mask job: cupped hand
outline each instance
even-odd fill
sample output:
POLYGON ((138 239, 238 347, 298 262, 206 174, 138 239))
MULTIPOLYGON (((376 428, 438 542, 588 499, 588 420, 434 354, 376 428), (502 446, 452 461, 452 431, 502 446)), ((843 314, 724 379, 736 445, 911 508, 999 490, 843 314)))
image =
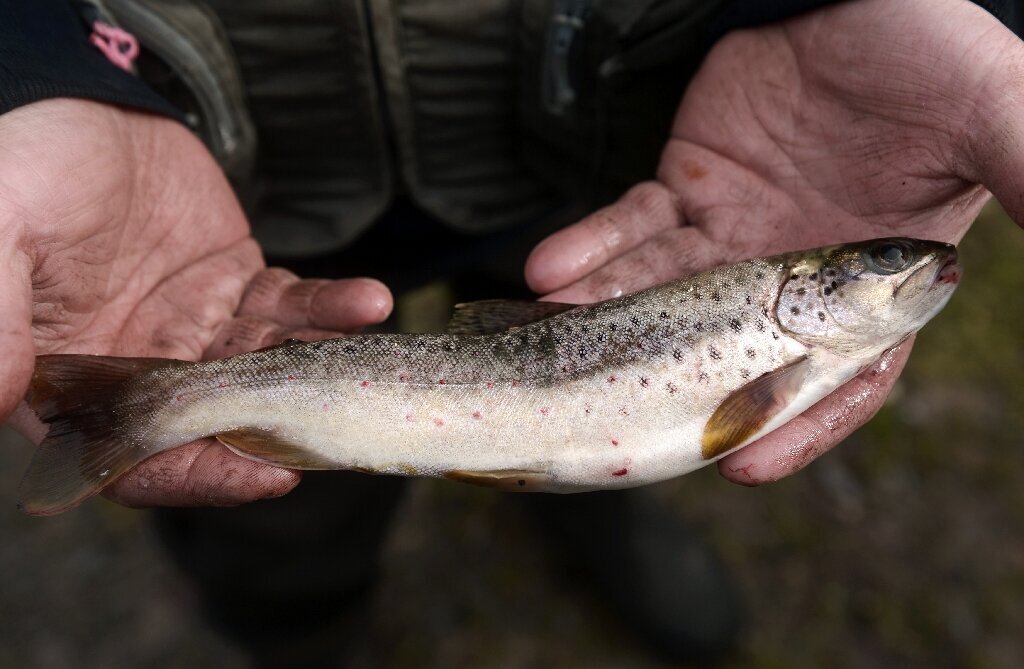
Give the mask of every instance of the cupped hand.
MULTIPOLYGON (((843 3, 770 26, 730 33, 716 44, 686 91, 663 153, 656 180, 636 186, 614 204, 553 235, 537 246, 527 263, 527 279, 534 289, 557 301, 586 302, 611 297, 728 262, 785 251, 878 237, 903 236, 958 242, 992 191, 1020 224, 1024 222, 1024 116, 1019 113, 1024 96, 1024 44, 993 17, 968 0, 861 0, 843 3)), ((796 471, 833 446, 876 412, 892 387, 910 351, 907 342, 795 420, 718 463, 723 476, 751 485, 777 479, 796 471)))
MULTIPOLYGON (((0 421, 13 413, 11 424, 37 442, 46 431, 21 401, 30 381, 35 354, 78 353, 199 360, 257 349, 288 338, 308 340, 336 336, 385 319, 391 308, 391 295, 381 283, 368 279, 329 281, 303 280, 281 269, 266 269, 244 216, 218 166, 198 140, 174 121, 82 100, 60 99, 37 102, 0 116, 0 351, 0 421)), ((299 481, 299 474, 241 458, 209 438, 150 458, 109 487, 105 494, 125 505, 230 505, 286 493, 299 481)))

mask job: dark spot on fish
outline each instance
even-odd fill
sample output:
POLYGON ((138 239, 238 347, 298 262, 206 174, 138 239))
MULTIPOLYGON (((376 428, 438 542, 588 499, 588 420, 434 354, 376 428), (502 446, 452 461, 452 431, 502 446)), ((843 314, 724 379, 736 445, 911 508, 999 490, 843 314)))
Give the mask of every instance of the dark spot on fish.
POLYGON ((708 382, 710 377, 707 373, 703 372, 701 372, 698 377, 698 381, 701 382, 708 382))
POLYGON ((641 323, 639 317, 635 316, 634 315, 631 319, 632 324, 635 326, 639 327, 641 323))
POLYGON ((759 320, 755 322, 755 324, 756 329, 760 332, 764 332, 765 330, 765 325, 763 321, 759 320))
POLYGON ((674 383, 670 382, 666 383, 666 388, 669 393, 670 394, 674 394, 678 392, 678 388, 674 383))
POLYGON ((773 339, 777 340, 779 339, 779 335, 777 332, 773 331, 772 333, 773 339))
POLYGON ((584 358, 586 357, 588 353, 588 349, 584 346, 580 346, 578 349, 578 354, 580 358, 584 358))
POLYGON ((830 285, 833 290, 837 289, 838 287, 838 282, 836 281, 832 281, 830 285))
POLYGON ((800 277, 800 275, 795 273, 792 273, 790 277, 791 280, 798 280, 800 277))
POLYGON ((755 278, 760 280, 765 278, 765 274, 761 271, 757 271, 756 273, 755 271, 755 278))
POLYGON ((696 321, 693 326, 693 329, 698 332, 703 332, 704 330, 704 326, 703 322, 699 321, 696 321))
MULTIPOLYGON (((351 344, 347 344, 342 347, 343 352, 349 354, 355 354, 357 349, 355 345, 351 344)), ((421 344, 422 347, 422 341, 421 344)))
POLYGON ((712 300, 716 302, 720 302, 721 301, 721 297, 719 293, 715 291, 712 295, 712 300))
POLYGON ((823 292, 826 297, 831 295, 833 291, 834 290, 830 287, 825 287, 823 292))
POLYGON ((449 341, 444 343, 443 347, 445 351, 451 352, 455 351, 456 347, 454 343, 449 341))
POLYGON ((768 307, 766 306, 762 306, 761 312, 763 317, 768 318, 769 316, 768 307))
POLYGON ((746 356, 750 359, 755 359, 756 357, 756 353, 755 349, 751 348, 747 348, 745 352, 746 356))
POLYGON ((804 296, 806 293, 806 288, 802 287, 795 292, 799 296, 804 296))
POLYGON ((750 374, 749 370, 745 368, 741 368, 740 371, 741 378, 745 379, 749 378, 750 374))
POLYGON ((608 325, 608 329, 611 331, 615 331, 617 327, 616 323, 611 323, 608 325))
POLYGON ((708 352, 710 357, 715 360, 721 360, 722 357, 720 352, 713 346, 708 346, 708 352))
POLYGON ((649 385, 649 379, 645 377, 640 377, 639 382, 640 386, 646 389, 649 385))
POLYGON ((830 269, 825 272, 825 274, 828 278, 832 278, 836 276, 836 271, 832 269, 830 269))
POLYGON ((825 313, 821 311, 820 310, 817 314, 819 321, 825 322, 826 318, 825 313))
POLYGON ((684 358, 683 353, 680 349, 674 349, 673 352, 673 357, 676 361, 680 361, 684 358))
POLYGON ((659 317, 662 319, 668 319, 669 315, 667 311, 664 311, 660 312, 659 317))
POLYGON ((624 416, 626 416, 630 415, 628 410, 624 407, 620 408, 619 413, 624 416))
POLYGON ((738 333, 742 331, 742 324, 740 320, 736 318, 730 319, 730 327, 734 332, 738 333))
POLYGON ((811 281, 817 281, 818 279, 818 275, 816 272, 809 275, 808 278, 811 281))
POLYGON ((523 487, 526 485, 526 481, 522 479, 518 479, 517 483, 519 487, 523 487))
POLYGON ((752 303, 752 297, 749 295, 747 295, 745 299, 745 301, 747 305, 751 305, 752 303))
POLYGON ((795 315, 800 315, 800 308, 795 306, 790 308, 791 313, 795 315))
POLYGON ((701 300, 702 298, 702 294, 698 292, 695 292, 694 295, 695 300, 701 300))

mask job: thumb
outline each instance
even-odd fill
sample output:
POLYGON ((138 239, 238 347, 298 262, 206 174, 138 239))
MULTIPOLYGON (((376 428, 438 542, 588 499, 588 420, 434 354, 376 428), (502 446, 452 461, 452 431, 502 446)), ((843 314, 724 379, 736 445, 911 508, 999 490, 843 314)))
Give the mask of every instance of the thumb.
POLYGON ((0 229, 0 423, 5 422, 26 394, 34 365, 34 350, 31 330, 32 316, 31 268, 30 259, 16 248, 17 243, 13 234, 5 235, 0 229))
POLYGON ((1021 111, 1024 104, 1024 79, 1019 74, 1024 71, 1024 43, 1012 35, 1013 44, 999 51, 1001 60, 979 98, 974 116, 975 121, 968 131, 965 147, 966 178, 981 184, 988 189, 1003 206, 1018 225, 1024 226, 1024 115, 1021 111))

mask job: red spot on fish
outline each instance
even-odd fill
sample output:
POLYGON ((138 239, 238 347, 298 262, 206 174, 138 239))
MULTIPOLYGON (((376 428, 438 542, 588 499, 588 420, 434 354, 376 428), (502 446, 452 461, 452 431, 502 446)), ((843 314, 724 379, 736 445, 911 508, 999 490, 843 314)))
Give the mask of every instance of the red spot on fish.
POLYGON ((447 384, 447 380, 445 379, 441 379, 437 381, 439 385, 443 385, 447 384))
POLYGON ((614 476, 619 477, 624 476, 628 473, 628 469, 627 468, 623 468, 612 472, 613 477, 614 476))
POLYGON ((539 409, 540 414, 544 416, 548 416, 550 412, 550 408, 548 407, 543 407, 539 409))
POLYGON ((615 383, 617 379, 616 380, 616 376, 612 375, 607 378, 607 382, 610 383, 615 383))
POLYGON ((369 387, 370 383, 368 380, 362 380, 360 384, 360 387, 365 388, 369 387))
POLYGON ((217 387, 223 389, 221 388, 226 388, 228 384, 225 382, 219 382, 217 387))
POLYGON ((517 379, 514 379, 511 383, 512 388, 519 387, 521 384, 521 380, 517 379))
POLYGON ((471 414, 473 418, 478 420, 482 418, 482 415, 480 411, 475 411, 471 414))
POLYGON ((295 375, 294 374, 290 374, 288 375, 287 376, 287 380, 292 381, 296 379, 295 375))
POLYGON ((330 404, 328 403, 324 403, 322 407, 323 411, 326 412, 330 410, 330 404))
POLYGON ((404 419, 408 422, 414 422, 415 418, 413 414, 407 414, 404 419))
POLYGON ((408 376, 405 374, 400 374, 398 378, 399 382, 403 383, 408 381, 408 376))
POLYGON ((445 425, 445 421, 443 419, 439 418, 435 418, 433 421, 436 427, 442 427, 445 425))
POLYGON ((485 387, 488 389, 493 389, 494 387, 494 383, 492 382, 487 382, 485 387))
POLYGON ((611 443, 613 446, 617 446, 619 445, 619 441, 618 440, 613 438, 612 440, 611 438, 611 443))
POLYGON ((176 395, 175 400, 179 402, 183 401, 185 397, 183 394, 178 394, 180 395, 176 395))

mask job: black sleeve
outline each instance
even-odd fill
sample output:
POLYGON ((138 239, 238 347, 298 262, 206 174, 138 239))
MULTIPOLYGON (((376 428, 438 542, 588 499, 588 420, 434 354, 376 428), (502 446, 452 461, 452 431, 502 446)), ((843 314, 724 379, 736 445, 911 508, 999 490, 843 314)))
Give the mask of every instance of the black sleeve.
POLYGON ((0 0, 0 113, 43 99, 58 97, 78 97, 138 108, 181 119, 181 114, 136 77, 109 62, 105 56, 89 42, 89 28, 69 0, 0 0))
MULTIPOLYGON (((714 42, 730 30, 752 27, 788 18, 841 1, 842 0, 734 0, 724 6, 712 28, 711 37, 714 42)), ((978 5, 987 10, 1019 36, 1024 36, 1024 0, 972 0, 978 5)))

